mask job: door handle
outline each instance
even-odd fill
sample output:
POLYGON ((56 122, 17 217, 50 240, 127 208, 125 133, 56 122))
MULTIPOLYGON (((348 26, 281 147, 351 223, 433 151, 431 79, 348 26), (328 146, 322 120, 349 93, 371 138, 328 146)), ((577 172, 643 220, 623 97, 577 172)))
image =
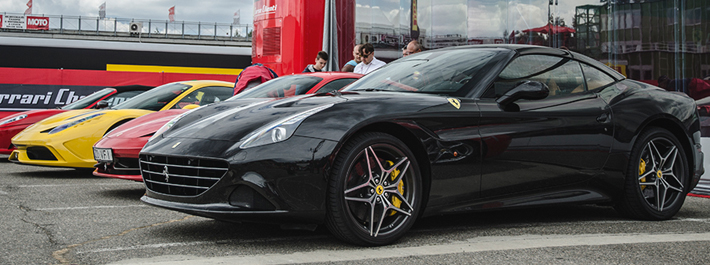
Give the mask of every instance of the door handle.
POLYGON ((601 123, 605 123, 609 122, 611 117, 610 116, 608 113, 603 113, 597 117, 596 120, 601 123))

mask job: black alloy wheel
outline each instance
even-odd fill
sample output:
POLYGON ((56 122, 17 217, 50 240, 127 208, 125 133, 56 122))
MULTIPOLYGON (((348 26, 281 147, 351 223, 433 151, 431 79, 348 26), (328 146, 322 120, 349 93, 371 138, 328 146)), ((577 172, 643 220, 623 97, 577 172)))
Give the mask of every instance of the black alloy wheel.
POLYGON ((326 225, 333 234, 340 239, 354 244, 366 246, 376 246, 390 244, 402 237, 413 224, 419 214, 422 192, 421 176, 416 159, 413 154, 402 141, 388 134, 373 132, 356 135, 342 149, 335 162, 330 179, 327 206, 328 211, 326 225))
POLYGON ((622 213, 634 218, 646 220, 665 220, 671 218, 681 209, 688 191, 686 189, 689 179, 689 165, 683 147, 675 136, 667 130, 654 127, 641 134, 632 150, 624 191, 624 196, 617 205, 617 210, 622 213))

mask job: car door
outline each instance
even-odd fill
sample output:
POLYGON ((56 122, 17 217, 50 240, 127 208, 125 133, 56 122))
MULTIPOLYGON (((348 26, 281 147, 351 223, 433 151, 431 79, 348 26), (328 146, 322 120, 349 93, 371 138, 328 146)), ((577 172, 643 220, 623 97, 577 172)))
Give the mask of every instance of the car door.
POLYGON ((612 141, 613 129, 611 121, 611 113, 605 102, 593 91, 588 90, 579 62, 568 58, 544 55, 525 55, 517 58, 506 67, 478 102, 481 115, 480 130, 483 147, 481 186, 481 196, 488 197, 530 194, 543 189, 550 191, 558 187, 561 192, 559 196, 578 196, 569 194, 569 189, 599 176, 603 165, 608 157, 612 141), (550 93, 545 99, 529 100, 522 99, 514 102, 515 107, 502 108, 494 99, 526 80, 542 82, 549 87, 550 93))

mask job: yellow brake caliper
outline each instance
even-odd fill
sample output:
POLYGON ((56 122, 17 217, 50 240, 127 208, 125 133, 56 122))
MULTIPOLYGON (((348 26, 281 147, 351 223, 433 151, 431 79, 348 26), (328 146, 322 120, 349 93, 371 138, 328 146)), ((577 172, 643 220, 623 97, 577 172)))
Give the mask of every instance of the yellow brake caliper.
MULTIPOLYGON (((639 176, 643 175, 645 172, 646 168, 646 164, 645 160, 641 159, 639 166, 639 176)), ((646 178, 644 177, 640 179, 641 181, 642 182, 646 182, 646 178)), ((642 190, 646 188, 646 185, 641 185, 641 188, 642 190)))
MULTIPOLYGON (((391 199, 392 203, 395 207, 400 208, 401 204, 402 203, 400 199, 395 196, 392 196, 391 199)), ((400 173, 401 172, 399 169, 395 169, 391 174, 391 181, 394 181, 400 173)), ((400 180, 398 184, 398 190, 400 194, 404 194, 404 184, 402 180, 400 180)), ((391 166, 395 164, 391 161, 386 161, 390 167, 391 166)), ((393 210, 391 210, 389 215, 391 216, 397 213, 393 210)))

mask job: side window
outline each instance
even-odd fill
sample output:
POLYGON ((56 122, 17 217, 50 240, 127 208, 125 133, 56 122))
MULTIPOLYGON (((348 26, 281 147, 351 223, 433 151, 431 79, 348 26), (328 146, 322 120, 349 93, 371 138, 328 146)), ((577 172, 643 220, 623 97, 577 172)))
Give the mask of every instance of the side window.
POLYGON ((124 92, 117 93, 115 94, 110 96, 105 99, 108 103, 110 108, 111 107, 121 103, 145 91, 126 91, 124 92))
POLYGON ((501 73, 494 84, 484 96, 485 97, 501 96, 511 89, 517 84, 522 81, 538 81, 547 85, 550 91, 549 97, 585 92, 586 89, 581 68, 578 62, 565 58, 543 55, 530 55, 517 58, 506 67, 501 73))
POLYGON ((353 78, 349 78, 345 79, 341 79, 332 81, 320 88, 316 93, 325 93, 337 90, 339 90, 349 84, 355 81, 357 79, 353 78))
POLYGON ((194 104, 199 105, 205 105, 213 103, 222 101, 232 96, 233 91, 233 87, 223 87, 219 86, 217 87, 207 87, 201 88, 192 92, 181 99, 178 103, 173 106, 174 109, 180 109, 188 105, 194 104))
POLYGON ((593 67, 586 64, 582 63, 582 67, 586 81, 588 90, 593 90, 599 88, 604 87, 611 84, 615 82, 615 79, 603 72, 593 67))

